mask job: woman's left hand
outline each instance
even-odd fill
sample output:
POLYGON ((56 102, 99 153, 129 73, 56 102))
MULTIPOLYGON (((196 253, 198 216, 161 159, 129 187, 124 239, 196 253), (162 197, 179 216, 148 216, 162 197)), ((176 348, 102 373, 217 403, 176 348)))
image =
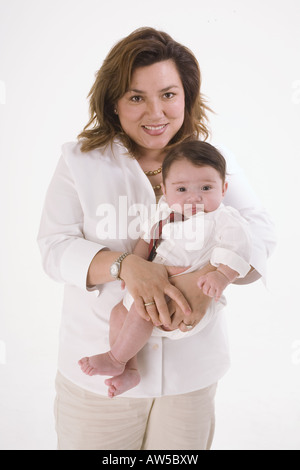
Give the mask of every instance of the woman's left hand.
POLYGON ((201 289, 197 286, 197 282, 200 276, 216 269, 212 266, 208 265, 201 270, 173 277, 169 279, 171 283, 179 289, 188 300, 193 312, 189 314, 183 313, 176 303, 172 300, 168 303, 171 317, 171 326, 167 329, 174 330, 178 328, 182 331, 185 332, 190 330, 189 326, 196 326, 204 316, 212 300, 212 298, 205 295, 201 289))

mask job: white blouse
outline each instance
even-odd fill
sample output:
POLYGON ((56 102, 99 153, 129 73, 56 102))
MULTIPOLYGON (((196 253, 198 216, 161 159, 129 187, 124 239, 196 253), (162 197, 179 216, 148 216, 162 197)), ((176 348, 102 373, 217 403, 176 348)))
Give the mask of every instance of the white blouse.
MULTIPOLYGON (((59 346, 58 369, 68 379, 78 386, 98 394, 107 395, 107 388, 104 383, 105 376, 86 376, 77 364, 81 357, 102 353, 109 349, 109 318, 111 309, 124 295, 118 280, 90 289, 86 288, 86 278, 90 263, 98 251, 105 248, 114 251, 132 251, 140 232, 139 220, 143 211, 155 206, 155 196, 151 185, 137 161, 129 156, 125 148, 117 140, 110 146, 85 153, 81 152, 79 143, 66 143, 62 149, 62 154, 47 193, 42 216, 38 238, 44 269, 51 278, 65 285, 59 346)), ((139 385, 122 395, 132 397, 151 397, 185 393, 206 387, 219 380, 226 372, 230 365, 224 310, 199 333, 178 341, 152 336, 137 357, 142 380, 139 385)), ((266 275, 266 261, 275 245, 273 225, 264 209, 252 190, 232 155, 220 149, 227 162, 228 180, 229 186, 223 203, 236 208, 249 224, 253 243, 250 264, 257 270, 252 273, 253 280, 266 275)))

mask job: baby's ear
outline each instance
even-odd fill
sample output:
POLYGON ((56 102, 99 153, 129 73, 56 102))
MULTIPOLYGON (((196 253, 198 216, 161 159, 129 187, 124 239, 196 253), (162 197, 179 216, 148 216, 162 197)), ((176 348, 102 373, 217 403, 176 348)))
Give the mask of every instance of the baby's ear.
POLYGON ((223 190, 222 194, 224 197, 226 193, 228 188, 228 182, 225 182, 223 186, 223 190))

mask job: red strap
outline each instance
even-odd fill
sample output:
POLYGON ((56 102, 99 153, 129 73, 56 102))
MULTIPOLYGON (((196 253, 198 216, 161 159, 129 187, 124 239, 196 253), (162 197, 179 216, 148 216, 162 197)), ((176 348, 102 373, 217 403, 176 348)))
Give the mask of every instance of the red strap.
MULTIPOLYGON (((163 226, 167 223, 173 223, 175 219, 175 213, 171 212, 170 216, 165 219, 159 221, 159 222, 153 231, 153 236, 149 244, 148 259, 148 261, 152 261, 156 255, 156 248, 157 244, 161 237, 163 226)), ((184 221, 184 216, 182 213, 181 218, 181 220, 184 221)))
POLYGON ((163 221, 164 220, 160 220, 158 224, 154 229, 153 234, 153 236, 150 242, 149 247, 148 256, 148 260, 151 261, 154 259, 156 252, 156 245, 160 238, 162 233, 163 221))

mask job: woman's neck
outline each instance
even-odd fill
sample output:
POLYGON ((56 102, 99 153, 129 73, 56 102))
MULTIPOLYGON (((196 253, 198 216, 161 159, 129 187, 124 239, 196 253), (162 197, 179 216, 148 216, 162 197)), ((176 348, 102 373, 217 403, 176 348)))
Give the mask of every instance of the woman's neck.
POLYGON ((144 171, 153 171, 159 168, 162 164, 166 153, 161 151, 154 150, 152 151, 147 151, 140 154, 137 158, 138 161, 140 165, 144 171))
POLYGON ((149 151, 147 150, 142 153, 136 158, 140 166, 148 178, 153 188, 157 201, 162 194, 161 184, 162 182, 162 178, 161 169, 164 158, 166 153, 161 151, 149 151))

